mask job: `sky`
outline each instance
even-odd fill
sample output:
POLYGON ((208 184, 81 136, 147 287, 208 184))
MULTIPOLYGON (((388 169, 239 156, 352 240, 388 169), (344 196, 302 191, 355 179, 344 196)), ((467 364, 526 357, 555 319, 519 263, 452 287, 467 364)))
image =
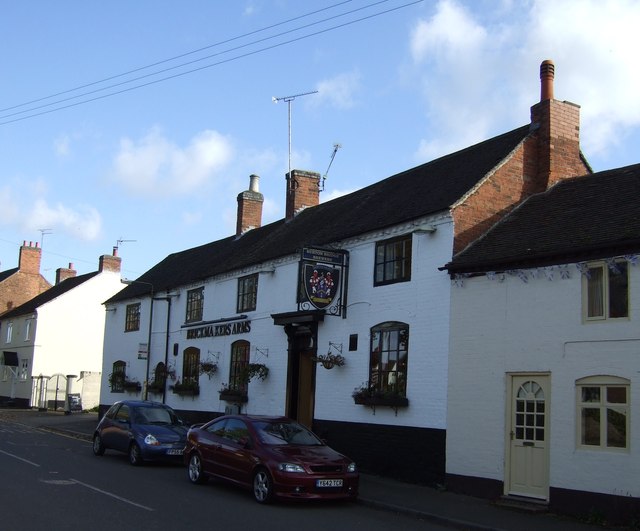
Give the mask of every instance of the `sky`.
POLYGON ((637 67, 637 51, 640 47, 640 3, 636 0, 185 0, 116 0, 112 1, 30 0, 2 3, 0 17, 0 272, 17 266, 22 241, 42 244, 41 273, 53 284, 57 268, 72 265, 81 274, 97 270, 99 257, 118 248, 124 278, 135 279, 170 254, 235 234, 237 195, 248 188, 250 174, 260 175, 260 191, 264 194, 263 225, 285 217, 285 175, 289 168, 315 171, 326 177, 322 203, 418 165, 529 123, 530 109, 540 98, 539 64, 547 58, 555 61, 555 98, 581 105, 581 149, 595 172, 640 163, 640 71, 637 67))

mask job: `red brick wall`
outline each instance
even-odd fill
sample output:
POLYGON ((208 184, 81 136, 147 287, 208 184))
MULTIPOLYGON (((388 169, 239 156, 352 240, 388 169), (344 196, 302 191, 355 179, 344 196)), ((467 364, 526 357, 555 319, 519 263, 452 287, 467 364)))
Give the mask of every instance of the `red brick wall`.
POLYGON ((18 271, 4 280, 0 285, 0 314, 17 307, 50 288, 51 284, 40 274, 41 250, 37 244, 24 242, 19 251, 19 258, 18 271))
POLYGON ((248 190, 237 195, 238 207, 237 216, 236 237, 251 229, 261 227, 262 208, 264 199, 261 193, 248 190))
POLYGON ((299 170, 292 170, 291 177, 287 176, 286 220, 291 219, 302 209, 319 205, 319 190, 320 174, 316 172, 311 172, 299 170))
POLYGON ((547 99, 532 107, 532 132, 510 157, 459 203, 451 209, 454 220, 454 255, 479 237, 511 210, 530 195, 543 191, 563 179, 590 173, 590 169, 580 156, 579 137, 579 106, 570 103, 547 99))

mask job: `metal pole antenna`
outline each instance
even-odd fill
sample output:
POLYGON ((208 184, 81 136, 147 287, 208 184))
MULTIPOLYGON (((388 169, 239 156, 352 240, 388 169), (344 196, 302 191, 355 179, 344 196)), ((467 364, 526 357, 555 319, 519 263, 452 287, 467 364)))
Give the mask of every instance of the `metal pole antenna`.
POLYGON ((275 103, 282 101, 287 102, 288 106, 288 174, 286 175, 291 176, 291 165, 292 143, 292 129, 291 124, 292 122, 291 117, 292 113, 292 109, 291 105, 292 101, 298 97, 318 93, 316 89, 315 91, 307 92, 294 95, 290 96, 280 97, 272 97, 272 101, 275 103))

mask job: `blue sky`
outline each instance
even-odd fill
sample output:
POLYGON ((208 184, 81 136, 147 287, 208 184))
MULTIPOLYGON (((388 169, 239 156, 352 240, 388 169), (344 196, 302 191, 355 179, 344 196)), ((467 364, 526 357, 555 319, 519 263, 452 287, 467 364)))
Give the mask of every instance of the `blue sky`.
POLYGON ((386 0, 215 0, 116 0, 111 2, 30 0, 4 3, 0 17, 0 205, 0 271, 17 266, 19 245, 25 240, 43 243, 42 273, 53 283, 56 269, 73 263, 79 274, 96 270, 99 257, 118 244, 125 278, 135 278, 169 254, 234 234, 238 193, 248 188, 250 173, 258 174, 264 199, 263 224, 283 218, 285 178, 288 167, 288 104, 271 99, 315 91, 292 101, 292 167, 326 173, 335 143, 341 144, 328 174, 321 201, 347 193, 414 166, 528 123, 530 107, 539 100, 539 64, 546 58, 556 63, 555 97, 581 105, 581 148, 595 171, 639 163, 637 148, 640 138, 640 70, 636 68, 640 21, 640 3, 634 0, 386 0))

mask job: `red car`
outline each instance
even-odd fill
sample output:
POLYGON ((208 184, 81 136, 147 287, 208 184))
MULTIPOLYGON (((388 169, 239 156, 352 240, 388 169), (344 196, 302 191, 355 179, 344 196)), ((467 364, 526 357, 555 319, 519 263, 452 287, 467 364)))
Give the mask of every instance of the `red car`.
POLYGON ((359 475, 354 462, 332 449, 304 426, 286 417, 230 415, 220 417, 203 425, 193 425, 188 433, 184 456, 190 482, 198 484, 206 482, 209 476, 221 478, 252 490, 255 500, 260 503, 266 503, 275 498, 302 499, 355 499, 358 494, 359 475))

